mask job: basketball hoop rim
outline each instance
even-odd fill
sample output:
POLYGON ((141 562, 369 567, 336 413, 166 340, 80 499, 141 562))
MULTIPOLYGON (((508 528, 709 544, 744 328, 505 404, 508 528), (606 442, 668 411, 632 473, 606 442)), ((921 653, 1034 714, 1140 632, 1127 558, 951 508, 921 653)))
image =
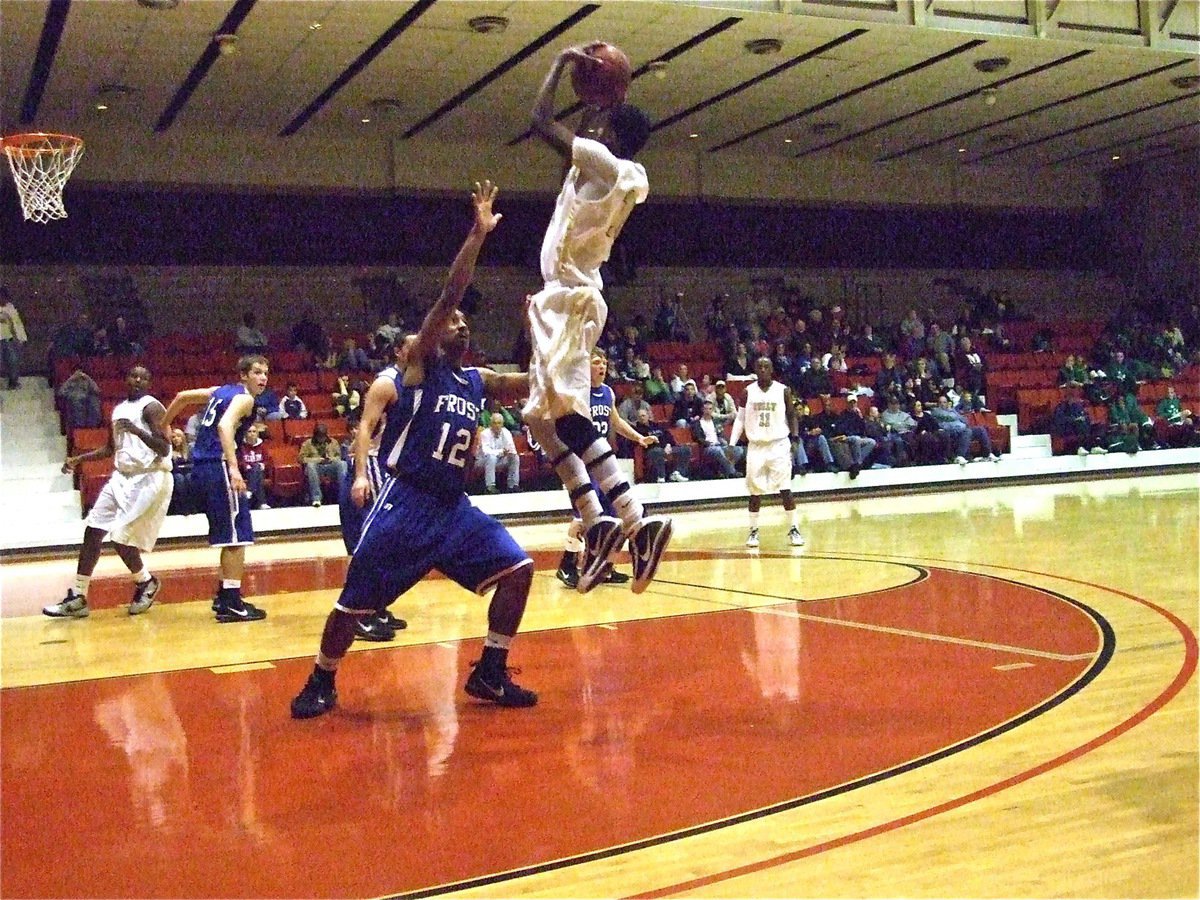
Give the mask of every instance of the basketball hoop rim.
POLYGON ((84 142, 82 138, 68 134, 49 132, 29 132, 11 135, 6 137, 0 135, 0 148, 7 151, 10 147, 24 153, 44 153, 61 152, 70 148, 82 146, 84 142), (28 145, 49 139, 55 143, 49 147, 37 147, 28 145))

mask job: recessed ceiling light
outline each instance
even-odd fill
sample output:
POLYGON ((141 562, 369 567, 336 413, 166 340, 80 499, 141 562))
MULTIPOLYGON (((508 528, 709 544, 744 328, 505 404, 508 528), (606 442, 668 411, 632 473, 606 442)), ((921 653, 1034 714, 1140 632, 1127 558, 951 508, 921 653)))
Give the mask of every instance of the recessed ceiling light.
POLYGON ((95 105, 95 109, 99 111, 105 111, 109 109, 108 105, 103 103, 99 103, 95 105))
POLYGON ((774 38, 763 38, 745 41, 744 46, 745 50, 750 53, 756 55, 769 55, 779 53, 782 48, 782 42, 774 38))
POLYGON ((961 147, 957 149, 958 154, 959 153, 963 153, 967 152, 966 148, 961 148, 961 147))
POLYGON ((481 15, 469 19, 467 25, 475 32, 481 34, 490 34, 501 33, 506 30, 509 24, 509 20, 503 16, 495 15, 481 15))
POLYGON ((789 138, 784 138, 784 143, 785 143, 789 144, 793 142, 793 139, 789 138))
POLYGON ((1117 161, 1121 159, 1121 155, 1114 155, 1110 158, 1114 161, 1117 161))
POLYGON ((324 25, 320 22, 314 21, 309 24, 308 29, 312 31, 320 30, 324 25))
POLYGON ((991 73, 1002 70, 1008 67, 1011 61, 1008 57, 1002 56, 982 59, 975 62, 974 66, 978 71, 986 73, 991 73))
POLYGON ((696 133, 690 133, 688 138, 694 139, 698 138, 700 134, 696 133))
POLYGON ((371 122, 371 119, 368 117, 362 117, 360 120, 361 123, 366 124, 371 122))

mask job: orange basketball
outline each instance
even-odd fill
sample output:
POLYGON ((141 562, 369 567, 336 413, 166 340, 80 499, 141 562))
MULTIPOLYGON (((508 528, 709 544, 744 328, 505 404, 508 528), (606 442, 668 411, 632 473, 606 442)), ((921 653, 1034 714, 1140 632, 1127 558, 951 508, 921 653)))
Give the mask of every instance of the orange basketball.
POLYGON ((608 108, 624 102, 631 77, 631 65, 628 57, 620 48, 605 42, 595 42, 583 48, 589 58, 576 60, 571 76, 572 86, 577 97, 586 104, 601 108, 608 108))

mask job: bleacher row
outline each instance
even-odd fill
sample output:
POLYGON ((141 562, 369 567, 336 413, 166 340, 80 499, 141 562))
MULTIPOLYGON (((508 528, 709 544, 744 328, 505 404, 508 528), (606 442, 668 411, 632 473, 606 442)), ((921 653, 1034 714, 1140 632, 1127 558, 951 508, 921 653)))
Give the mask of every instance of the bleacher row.
MULTIPOLYGON (((995 417, 998 413, 1016 413, 1021 433, 1046 433, 1053 408, 1070 392, 1057 386, 1058 373, 1068 353, 1089 354, 1105 323, 1093 321, 1056 322, 1053 352, 984 352, 988 368, 988 412, 973 414, 972 423, 986 426, 998 453, 1009 452, 1010 433, 995 417)), ((295 500, 305 488, 297 451, 319 420, 327 424, 331 437, 341 440, 347 435, 346 422, 334 413, 331 394, 338 376, 333 371, 315 368, 315 361, 306 350, 271 352, 272 386, 281 396, 287 383, 295 381, 309 411, 309 419, 268 422, 266 478, 268 493, 277 503, 295 500)), ((107 357, 82 361, 101 389, 103 414, 107 422, 114 405, 125 397, 124 375, 135 362, 146 365, 154 375, 153 393, 167 403, 177 391, 225 383, 233 377, 239 354, 214 346, 215 336, 188 337, 177 335, 152 342, 146 353, 135 358, 107 357)), ((661 366, 668 375, 682 362, 697 381, 707 374, 714 380, 725 377, 722 351, 717 343, 654 342, 647 346, 648 363, 661 366)), ((84 510, 89 509, 111 471, 111 461, 105 460, 83 464, 75 475, 84 510)), ((848 372, 831 373, 835 392, 848 390, 855 371, 864 385, 871 385, 882 364, 878 356, 847 358, 848 372)), ((548 467, 529 447, 523 434, 515 436, 521 463, 521 484, 526 485, 549 474, 548 467)), ((109 428, 75 429, 68 436, 68 452, 73 455, 106 443, 109 428)), ((1185 405, 1200 409, 1200 378, 1194 370, 1179 375, 1172 381, 1185 405)), ((1167 381, 1146 383, 1139 388, 1139 401, 1150 415, 1166 391, 1167 381)), ((1015 346, 1026 345, 1039 323, 1017 322, 1007 332, 1015 346)), ((61 358, 53 366, 56 387, 81 361, 61 358)), ((727 388, 739 405, 744 405, 747 380, 728 379, 727 388)), ((670 403, 653 406, 653 420, 671 426, 670 403)), ((688 428, 668 428, 677 444, 694 444, 688 428)), ((834 415, 845 409, 845 397, 837 393, 827 401, 834 415)), ((1093 404, 1090 412, 1096 422, 1107 422, 1107 408, 1093 404)), ((634 453, 636 479, 643 479, 641 448, 634 453)), ((619 401, 629 394, 631 383, 613 385, 619 401)), ((807 400, 814 415, 825 407, 819 397, 807 400)), ((372 373, 364 372, 351 375, 369 381, 372 373)), ((693 459, 699 461, 703 456, 694 450, 693 459)))

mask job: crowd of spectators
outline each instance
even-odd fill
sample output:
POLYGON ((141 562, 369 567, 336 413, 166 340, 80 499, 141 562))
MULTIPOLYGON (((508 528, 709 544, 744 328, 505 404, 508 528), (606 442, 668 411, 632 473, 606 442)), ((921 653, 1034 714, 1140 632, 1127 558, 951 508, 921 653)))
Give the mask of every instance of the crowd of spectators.
MULTIPOLYGON (((732 385, 752 379, 758 358, 772 360, 776 378, 792 388, 802 432, 795 459, 796 471, 848 471, 854 478, 862 469, 999 458, 981 414, 992 412, 989 357, 994 353, 1054 351, 1055 331, 1049 324, 1018 348, 1011 337, 1018 313, 1002 294, 988 294, 957 286, 960 301, 951 312, 910 308, 893 324, 851 320, 839 305, 822 305, 798 293, 760 291, 742 304, 718 293, 693 324, 683 292, 666 292, 649 318, 611 315, 600 343, 613 361, 608 377, 620 397, 618 412, 640 433, 657 437, 643 453, 645 481, 735 477, 743 464, 744 448, 728 446, 730 427, 739 410, 732 385), (653 342, 717 345, 721 356, 720 373, 693 375, 687 362, 674 362, 666 372, 649 351, 653 342)), ((1194 302, 1179 318, 1159 319, 1133 307, 1112 318, 1088 352, 1067 355, 1056 380, 1065 393, 1047 425, 1073 452, 1082 454, 1200 445, 1196 418, 1172 387, 1150 413, 1138 399, 1140 384, 1172 377, 1200 361, 1200 310, 1194 302), (1106 410, 1105 422, 1090 414, 1098 405, 1106 410)), ((372 333, 333 340, 311 309, 304 309, 286 335, 268 336, 250 310, 230 337, 229 348, 239 353, 305 350, 313 367, 337 374, 329 399, 333 415, 355 425, 372 375, 391 362, 394 346, 410 330, 399 313, 389 313, 372 333)), ((349 443, 330 438, 320 409, 314 417, 296 383, 288 380, 282 397, 271 387, 255 400, 259 425, 251 429, 241 457, 257 507, 265 507, 267 421, 317 419, 312 435, 300 448, 307 502, 320 506, 329 483, 341 481, 352 468, 349 443)), ((118 316, 98 326, 82 314, 55 332, 50 357, 84 360, 56 389, 68 428, 102 426, 101 393, 86 361, 107 355, 134 356, 144 352, 147 337, 118 316)), ((521 490, 521 456, 534 452, 517 405, 482 410, 474 471, 479 491, 521 490)), ((178 498, 172 508, 186 509, 191 424, 173 436, 178 498)), ((632 444, 618 440, 618 453, 633 456, 632 444)))

